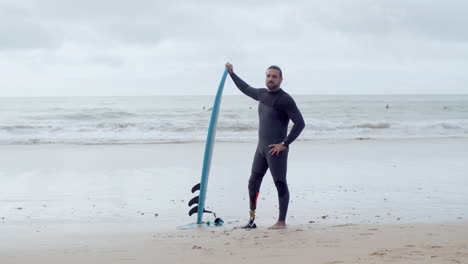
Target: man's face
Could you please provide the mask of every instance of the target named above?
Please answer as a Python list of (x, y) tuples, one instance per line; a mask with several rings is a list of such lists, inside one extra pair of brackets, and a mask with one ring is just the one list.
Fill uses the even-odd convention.
[(274, 90), (280, 87), (280, 85), (283, 79), (280, 77), (280, 73), (278, 70), (274, 69), (268, 69), (266, 73), (266, 85), (269, 90)]

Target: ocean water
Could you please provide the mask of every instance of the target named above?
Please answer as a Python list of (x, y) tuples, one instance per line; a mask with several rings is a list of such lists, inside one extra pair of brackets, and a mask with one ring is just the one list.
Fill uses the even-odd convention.
[[(137, 143), (192, 142), (205, 141), (214, 96), (156, 96), (152, 97), (54, 97), (32, 98), (0, 98), (0, 144), (114, 144)], [(468, 95), (355, 95), (351, 96), (321, 95), (293, 95), (306, 121), (306, 127), (298, 140), (372, 138), (468, 137)], [(220, 141), (255, 141), (257, 137), (258, 119), (257, 102), (243, 95), (223, 96), (218, 124), (216, 139)]]

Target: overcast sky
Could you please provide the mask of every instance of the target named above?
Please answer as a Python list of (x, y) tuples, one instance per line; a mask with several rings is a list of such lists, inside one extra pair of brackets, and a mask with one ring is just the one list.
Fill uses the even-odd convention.
[[(149, 0), (139, 1), (104, 0), (0, 0), (0, 96), (136, 95), (187, 94), (215, 94), (226, 61), (233, 63), (235, 72), (253, 87), (264, 87), (264, 70), (273, 63), (282, 67), (284, 74), (283, 88), (291, 94), (379, 94), (468, 93), (468, 0), (391, 0), (250, 1), (245, 0), (229, 1), (204, 0), (166, 1)], [(239, 94), (231, 80), (227, 80), (225, 94)]]

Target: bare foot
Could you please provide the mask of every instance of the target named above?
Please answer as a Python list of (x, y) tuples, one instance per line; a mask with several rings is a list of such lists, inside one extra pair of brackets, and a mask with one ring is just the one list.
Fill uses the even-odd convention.
[(267, 229), (286, 229), (287, 227), (285, 221), (277, 221), (277, 223), (276, 223), (272, 226)]

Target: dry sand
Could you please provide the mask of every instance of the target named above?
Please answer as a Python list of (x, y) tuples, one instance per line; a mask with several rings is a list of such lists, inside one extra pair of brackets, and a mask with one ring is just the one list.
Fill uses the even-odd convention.
[(307, 225), (291, 226), (285, 230), (268, 230), (262, 227), (250, 231), (232, 228), (215, 228), (205, 227), (182, 231), (137, 233), (105, 235), (89, 235), (63, 238), (62, 243), (30, 249), (26, 248), (5, 252), (0, 249), (0, 260), (1, 264), (26, 263), (215, 263), (319, 263), (325, 264), (340, 263), (468, 263), (468, 221), (457, 223), (429, 224), (420, 223), (396, 225), (341, 225), (327, 226), (311, 223)]

